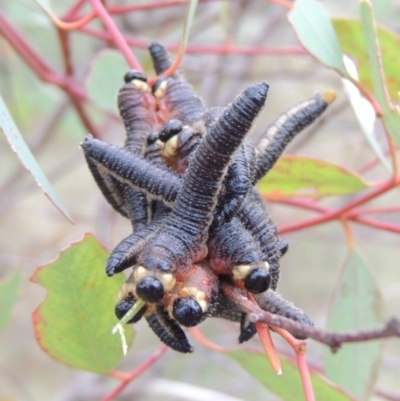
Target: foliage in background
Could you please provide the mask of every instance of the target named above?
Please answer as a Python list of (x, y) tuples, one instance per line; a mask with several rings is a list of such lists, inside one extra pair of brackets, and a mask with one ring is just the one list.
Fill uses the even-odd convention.
[[(355, 246), (356, 240), (348, 222), (355, 222), (374, 229), (374, 238), (380, 243), (380, 232), (394, 233), (397, 242), (400, 231), (399, 207), (395, 199), (380, 198), (399, 185), (396, 144), (400, 143), (400, 115), (397, 107), (400, 76), (397, 66), (400, 38), (383, 27), (376, 28), (370, 1), (360, 0), (359, 5), (361, 19), (331, 17), (316, 0), (271, 1), (268, 11), (287, 9), (288, 25), (282, 11), (278, 16), (285, 32), (292, 29), (301, 45), (271, 46), (262, 33), (263, 23), (253, 24), (262, 39), (253, 43), (237, 44), (241, 20), (246, 25), (245, 15), (229, 16), (230, 8), (257, 9), (260, 16), (267, 12), (267, 1), (258, 0), (247, 2), (201, 1), (196, 14), (190, 13), (186, 25), (192, 29), (193, 42), (184, 26), (187, 1), (148, 1), (132, 4), (91, 0), (71, 2), (68, 9), (58, 10), (59, 5), (41, 2), (54, 25), (52, 30), (45, 17), (26, 2), (24, 13), (20, 13), (19, 5), (8, 6), (0, 15), (0, 33), (5, 40), (0, 43), (6, 62), (0, 65), (4, 73), (15, 63), (14, 54), (18, 55), (29, 68), (21, 66), (14, 75), (21, 74), (22, 82), (17, 77), (10, 87), (0, 86), (1, 93), (23, 132), (31, 130), (23, 123), (33, 115), (47, 120), (27, 140), (31, 149), (45, 159), (52, 155), (45, 149), (50, 141), (54, 142), (56, 151), (53, 174), (56, 178), (79, 165), (85, 168), (82, 157), (67, 157), (63, 151), (64, 144), (76, 146), (80, 138), (71, 131), (87, 132), (115, 143), (121, 138), (121, 126), (116, 117), (116, 94), (127, 66), (147, 69), (148, 61), (140, 51), (152, 40), (176, 40), (169, 48), (178, 52), (178, 63), (186, 45), (186, 53), (204, 55), (203, 65), (198, 68), (196, 55), (186, 69), (199, 69), (199, 76), (205, 75), (201, 89), (212, 94), (217, 80), (212, 81), (214, 54), (221, 58), (222, 75), (219, 89), (230, 86), (239, 79), (244, 86), (246, 74), (251, 82), (264, 76), (263, 68), (258, 65), (258, 72), (229, 70), (227, 54), (239, 54), (256, 60), (266, 54), (276, 61), (280, 56), (304, 58), (308, 52), (318, 61), (352, 83), (369, 102), (385, 127), (383, 138), (377, 139), (373, 131), (368, 139), (378, 159), (365, 149), (364, 163), (356, 169), (346, 163), (340, 166), (327, 160), (296, 156), (285, 157), (261, 185), (261, 190), (270, 201), (305, 210), (317, 215), (280, 224), (280, 233), (296, 232), (330, 221), (342, 223), (349, 250), (349, 255), (335, 290), (329, 314), (327, 318), (329, 330), (371, 329), (382, 324), (385, 317), (379, 286)], [(114, 376), (121, 383), (110, 393), (103, 391), (98, 398), (109, 400), (117, 396), (127, 385), (159, 359), (166, 349), (161, 348), (127, 374), (111, 370), (123, 359), (118, 338), (110, 333), (115, 322), (113, 308), (122, 277), (110, 280), (103, 273), (106, 253), (93, 237), (87, 237), (63, 253), (56, 261), (35, 271), (32, 280), (46, 288), (48, 296), (33, 314), (35, 336), (45, 352), (71, 367)], [(380, 367), (381, 343), (346, 345), (337, 355), (325, 355), (325, 373), (339, 388), (312, 372), (311, 379), (317, 400), (371, 399), (374, 393), (387, 399), (398, 396), (390, 386), (383, 390), (375, 385)], [(241, 350), (228, 352), (254, 379), (284, 400), (303, 399), (299, 376), (292, 363), (283, 358), (284, 380), (271, 375), (264, 356)], [(109, 216), (104, 220), (92, 201), (78, 193), (67, 201), (67, 206), (82, 233), (87, 228), (109, 245), (116, 243), (110, 238), (113, 227)], [(4, 106), (0, 110), (0, 127), (19, 156), (52, 199), (67, 217), (67, 212), (43, 178), (44, 174), (32, 158)], [(16, 272), (0, 284), (0, 330), (6, 325), (19, 291), (30, 305), (29, 295), (22, 291), (20, 273)], [(13, 189), (0, 205), (0, 213), (19, 201), (30, 185), (17, 166), (10, 172), (1, 172), (2, 190)], [(221, 6), (212, 29), (224, 31), (218, 44), (211, 41), (202, 30), (216, 6)], [(18, 231), (28, 231), (28, 237), (34, 237), (36, 228), (48, 217), (38, 213), (38, 223), (24, 226), (24, 218), (13, 233), (18, 243)], [(30, 32), (45, 27), (46, 49), (31, 44)], [(53, 250), (66, 248), (59, 243), (65, 229), (48, 231)], [(79, 174), (75, 171), (60, 198), (77, 189)], [(344, 53), (349, 56), (357, 68), (359, 80), (350, 74), (343, 59)], [(382, 155), (391, 167), (392, 175), (381, 174)], [(87, 203), (96, 211), (81, 215), (77, 205)], [(28, 259), (37, 249), (34, 240), (31, 250), (18, 256)], [(295, 259), (304, 273), (308, 271), (299, 253)], [(333, 202), (321, 202), (321, 197), (340, 196)], [(369, 208), (363, 205), (373, 199), (381, 203)], [(396, 218), (369, 217), (370, 214), (384, 215), (389, 213)], [(60, 136), (55, 127), (62, 121), (64, 125)], [(50, 85), (38, 84), (32, 74)], [(178, 46), (181, 36), (189, 43)], [(19, 266), (20, 260), (11, 260), (10, 265)], [(67, 95), (62, 100), (55, 88)], [(371, 134), (360, 128), (359, 136)], [(49, 58), (49, 47), (57, 56)], [(78, 129), (77, 118), (85, 130)], [(64, 235), (63, 245), (68, 243), (68, 236)], [(0, 391), (0, 398), (10, 396)], [(55, 108), (52, 99), (57, 99), (58, 104)], [(128, 342), (132, 333), (127, 330)], [(400, 358), (397, 353), (397, 369)]]

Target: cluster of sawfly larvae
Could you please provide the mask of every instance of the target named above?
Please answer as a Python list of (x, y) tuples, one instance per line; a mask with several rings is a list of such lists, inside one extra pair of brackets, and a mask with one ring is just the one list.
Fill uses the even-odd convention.
[(274, 165), (290, 141), (321, 114), (334, 99), (334, 92), (318, 94), (286, 111), (268, 126), (260, 141), (255, 143), (246, 137), (255, 119), (264, 106), (269, 86), (264, 82), (248, 87), (225, 108), (205, 109), (200, 99), (178, 70), (170, 77), (161, 76), (171, 65), (169, 54), (161, 44), (152, 44), (149, 49), (156, 74), (162, 77), (150, 86), (144, 73), (132, 70), (126, 73), (118, 98), (119, 110), (127, 132), (127, 139), (123, 148), (87, 136), (82, 146), (89, 167), (102, 193), (114, 209), (132, 222), (133, 233), (121, 241), (111, 253), (107, 262), (106, 273), (110, 276), (132, 267), (131, 274), (121, 289), (115, 312), (120, 320), (140, 298), (145, 304), (128, 323), (134, 323), (143, 317), (160, 340), (178, 352), (193, 352), (182, 327), (194, 327), (209, 317), (219, 317), (240, 323), (239, 342), (248, 341), (256, 332), (255, 324), (249, 320), (245, 311), (231, 298), (229, 288), (233, 288), (246, 296), (250, 292), (260, 308), (305, 324), (313, 325), (310, 318), (291, 303), (283, 299), (276, 291), (279, 275), (279, 261), (288, 248), (287, 242), (277, 237), (277, 230), (255, 185)]

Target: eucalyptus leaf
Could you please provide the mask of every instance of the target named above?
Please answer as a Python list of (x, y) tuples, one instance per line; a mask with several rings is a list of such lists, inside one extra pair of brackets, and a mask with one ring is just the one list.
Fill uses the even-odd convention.
[[(93, 236), (87, 235), (83, 240), (76, 243), (62, 253), (58, 259), (51, 263), (37, 269), (31, 280), (47, 289), (47, 297), (33, 313), (33, 321), (36, 338), (43, 350), (58, 361), (77, 369), (81, 369), (99, 373), (107, 373), (119, 363), (123, 356), (119, 337), (112, 335), (111, 330), (117, 322), (114, 312), (118, 292), (125, 279), (121, 274), (110, 278), (105, 273), (104, 268), (108, 254)], [(127, 343), (132, 342), (132, 332), (129, 328), (126, 332)]]
[[(381, 326), (384, 316), (384, 308), (381, 293), (365, 262), (357, 250), (352, 250), (344, 266), (344, 272), (333, 301), (328, 321), (328, 330), (339, 332), (358, 330), (368, 330)], [(381, 343), (376, 341), (356, 344), (345, 344), (336, 355), (327, 351), (325, 361), (325, 373), (328, 378), (342, 387), (361, 400), (367, 400), (371, 394), (377, 377), (380, 361)]]
[(261, 193), (271, 198), (302, 197), (318, 197), (350, 194), (368, 188), (368, 184), (363, 181), (357, 174), (340, 166), (325, 161), (304, 157), (286, 155), (280, 158), (272, 170), (259, 182), (258, 187)]
[(321, 4), (315, 0), (296, 0), (292, 9), (288, 15), (288, 19), (294, 30), (300, 42), (307, 51), (323, 64), (338, 71), (343, 77), (349, 77), (343, 61), (343, 56), (341, 48), (331, 21)]
[(72, 222), (72, 218), (63, 204), (54, 191), (52, 187), (25, 141), (18, 128), (12, 118), (2, 98), (0, 96), (0, 129), (4, 134), (12, 149), (16, 154), (26, 169), (30, 172), (37, 184), (56, 207), (64, 216)]

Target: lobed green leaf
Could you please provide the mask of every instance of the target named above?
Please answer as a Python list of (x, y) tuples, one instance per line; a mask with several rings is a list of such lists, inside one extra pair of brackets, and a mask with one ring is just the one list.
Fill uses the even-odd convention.
[[(333, 301), (328, 321), (328, 329), (337, 332), (373, 329), (382, 324), (384, 311), (382, 297), (379, 289), (364, 260), (357, 251), (352, 251), (349, 256), (344, 267), (344, 273)], [(368, 400), (377, 377), (381, 351), (381, 344), (375, 341), (365, 343), (344, 345), (337, 354), (327, 352), (325, 360), (325, 372), (327, 377), (344, 388), (359, 399)]]
[[(121, 274), (109, 279), (106, 275), (104, 269), (108, 253), (93, 236), (87, 235), (84, 239), (64, 251), (56, 261), (37, 269), (31, 280), (46, 288), (48, 295), (45, 299), (33, 313), (33, 321), (36, 338), (43, 350), (58, 361), (77, 369), (81, 369), (99, 373), (107, 373), (117, 365), (122, 358), (121, 344), (119, 336), (111, 335), (112, 328), (117, 322), (114, 312), (118, 292), (125, 279)], [(128, 330), (125, 335), (129, 344), (132, 340), (132, 332)]]
[(363, 181), (358, 175), (340, 166), (320, 160), (310, 158), (286, 155), (281, 158), (270, 172), (259, 183), (258, 188), (262, 194), (272, 198), (301, 197), (318, 197), (350, 194), (368, 188), (368, 184)]

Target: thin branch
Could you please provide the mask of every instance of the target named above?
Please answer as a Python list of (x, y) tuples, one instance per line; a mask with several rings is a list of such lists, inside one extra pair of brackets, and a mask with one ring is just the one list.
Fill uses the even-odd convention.
[(348, 246), (348, 247), (350, 250), (354, 250), (355, 248), (355, 242), (354, 235), (346, 218), (345, 219), (344, 217), (340, 219), (340, 221), (343, 227), (345, 233)]
[[(390, 223), (367, 218), (362, 216), (363, 214), (374, 213), (379, 213), (400, 212), (400, 207), (396, 206), (386, 206), (388, 207), (366, 208), (352, 210), (336, 218), (343, 218), (361, 224), (380, 229), (398, 234), (400, 231), (400, 226)], [(333, 213), (331, 209), (321, 206), (309, 200), (297, 199), (284, 199), (280, 200), (272, 200), (275, 202), (293, 206), (303, 208), (307, 210), (323, 213)]]
[[(153, 9), (159, 9), (174, 6), (187, 6), (190, 0), (166, 0), (164, 1), (157, 1), (152, 3), (123, 5), (117, 6), (119, 5), (112, 6), (108, 8), (109, 13), (117, 15), (118, 14), (124, 14), (130, 12), (145, 11)], [(221, 0), (199, 0), (199, 3), (202, 3), (218, 1), (223, 1)], [(230, 1), (226, 0), (224, 1)]]
[(285, 8), (290, 9), (291, 9), (293, 5), (290, 1), (284, 0), (266, 0), (272, 3), (278, 4), (279, 5)]
[(327, 345), (331, 348), (332, 352), (336, 352), (343, 343), (361, 342), (392, 337), (400, 337), (400, 322), (393, 318), (386, 323), (384, 327), (367, 331), (358, 331), (342, 333), (334, 333), (302, 324), (282, 316), (275, 315), (262, 310), (247, 299), (241, 290), (224, 283), (222, 288), (237, 305), (245, 312), (249, 314), (249, 319), (254, 322), (262, 322), (272, 326), (285, 329), (295, 336), (311, 338), (319, 342)]
[(382, 398), (384, 398), (389, 401), (400, 401), (400, 394), (398, 395), (393, 394), (381, 389), (377, 389), (373, 392), (375, 392), (375, 394)]
[(395, 181), (388, 181), (382, 184), (377, 188), (358, 198), (335, 210), (330, 210), (324, 213), (319, 216), (308, 219), (298, 222), (285, 225), (279, 228), (279, 233), (284, 233), (293, 231), (297, 231), (301, 229), (306, 228), (317, 225), (345, 216), (346, 212), (347, 212), (367, 202), (392, 189), (400, 184), (400, 180), (398, 179)]
[(387, 222), (379, 221), (357, 215), (351, 217), (351, 220), (357, 223), (384, 230), (387, 231), (397, 234), (400, 234), (400, 227), (399, 225), (395, 225)]
[(210, 341), (205, 337), (202, 334), (197, 327), (190, 327), (189, 331), (197, 341), (205, 347), (212, 350), (216, 352), (222, 352), (222, 353), (231, 351), (230, 350), (230, 349), (222, 347)]
[(166, 345), (162, 345), (159, 349), (144, 362), (140, 366), (134, 370), (129, 374), (125, 376), (122, 372), (114, 372), (110, 375), (116, 378), (122, 379), (122, 383), (117, 387), (110, 393), (100, 400), (103, 401), (110, 401), (119, 395), (125, 388), (129, 384), (136, 378), (145, 371), (151, 366), (165, 353), (168, 348)]
[(66, 11), (62, 18), (62, 19), (67, 21), (73, 18), (75, 18), (76, 15), (80, 10), (86, 2), (86, 0), (77, 0), (77, 2), (73, 5), (71, 7), (68, 11)]
[(123, 35), (122, 35), (107, 11), (100, 0), (90, 0), (91, 3), (94, 10), (99, 17), (106, 28), (109, 34), (112, 38), (115, 44), (124, 56), (126, 60), (130, 67), (137, 70), (142, 71), (142, 68), (129, 47)]
[(20, 56), (43, 81), (52, 83), (72, 95), (83, 100), (87, 99), (84, 89), (76, 82), (70, 78), (58, 72), (48, 65), (33, 49), (26, 41), (19, 32), (7, 19), (0, 11), (0, 32)]
[(392, 206), (374, 207), (358, 209), (356, 209), (347, 214), (347, 217), (351, 217), (356, 215), (377, 214), (398, 213), (400, 213), (400, 206), (395, 205), (397, 206)]
[(278, 333), (292, 348), (295, 353), (297, 363), (301, 377), (304, 392), (306, 401), (315, 401), (315, 396), (310, 376), (309, 368), (307, 363), (306, 356), (307, 346), (306, 341), (298, 340), (292, 336), (289, 332), (285, 330), (280, 328), (272, 327), (272, 329)]

